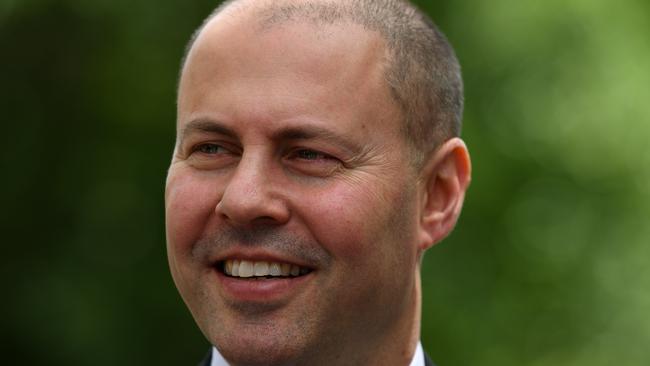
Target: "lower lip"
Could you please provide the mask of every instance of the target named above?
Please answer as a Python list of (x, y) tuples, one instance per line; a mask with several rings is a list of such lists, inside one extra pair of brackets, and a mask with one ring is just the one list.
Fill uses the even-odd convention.
[(294, 277), (283, 277), (275, 279), (264, 279), (260, 280), (252, 279), (245, 279), (234, 277), (230, 277), (215, 269), (222, 288), (225, 292), (227, 297), (237, 301), (254, 302), (265, 302), (276, 301), (288, 298), (301, 290), (312, 276), (313, 272), (305, 275)]

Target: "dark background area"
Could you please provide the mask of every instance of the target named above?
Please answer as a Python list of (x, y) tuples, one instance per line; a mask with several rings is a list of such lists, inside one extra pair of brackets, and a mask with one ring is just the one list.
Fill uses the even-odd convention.
[[(457, 1), (417, 2), (430, 13), (454, 45), (462, 65), (466, 87), (465, 137), (473, 158), (474, 178), (461, 219), (453, 235), (427, 253), (423, 271), (424, 298), (422, 340), (425, 348), (439, 365), (646, 365), (650, 360), (650, 165), (650, 3), (641, 0), (601, 1)], [(3, 142), (1, 146), (2, 301), (1, 350), (6, 363), (57, 365), (184, 365), (196, 363), (209, 348), (175, 290), (167, 268), (164, 232), (163, 189), (174, 140), (175, 90), (179, 62), (186, 40), (217, 2), (211, 1), (0, 0), (1, 97)]]

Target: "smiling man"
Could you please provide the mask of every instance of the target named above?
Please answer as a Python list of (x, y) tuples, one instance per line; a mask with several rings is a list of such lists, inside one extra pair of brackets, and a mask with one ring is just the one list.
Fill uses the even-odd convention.
[(458, 136), (462, 112), (462, 84), (458, 63), (449, 44), (428, 18), (407, 2), (392, 0), (243, 0), (227, 2), (214, 12), (192, 38), (182, 65), (178, 94), (177, 139), (165, 189), (168, 256), (173, 279), (196, 322), (214, 348), (203, 365), (419, 365), (430, 364), (419, 343), (421, 303), (420, 264), (424, 251), (448, 235), (456, 223), (471, 176), (468, 151)]

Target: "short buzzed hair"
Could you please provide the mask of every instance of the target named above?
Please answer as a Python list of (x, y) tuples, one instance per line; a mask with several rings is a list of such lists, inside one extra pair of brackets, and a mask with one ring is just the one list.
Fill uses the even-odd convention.
[[(402, 129), (407, 140), (413, 149), (415, 166), (419, 166), (444, 141), (460, 134), (463, 108), (463, 84), (459, 64), (452, 47), (444, 35), (427, 15), (406, 0), (305, 0), (301, 1), (271, 0), (255, 4), (261, 24), (264, 28), (291, 21), (307, 21), (319, 24), (333, 24), (339, 22), (350, 22), (379, 33), (386, 42), (388, 55), (388, 63), (385, 73), (385, 78), (404, 119)], [(227, 0), (214, 10), (194, 33), (186, 47), (181, 67), (181, 74), (188, 54), (200, 32), (210, 20), (234, 3), (246, 3), (246, 0)]]

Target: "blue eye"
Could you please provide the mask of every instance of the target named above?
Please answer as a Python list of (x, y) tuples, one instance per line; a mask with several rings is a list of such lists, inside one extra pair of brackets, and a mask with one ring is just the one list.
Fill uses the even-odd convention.
[(199, 145), (195, 150), (205, 154), (214, 154), (223, 153), (225, 149), (220, 145), (216, 144), (201, 144), (203, 145)]
[(286, 156), (285, 164), (293, 170), (293, 171), (302, 175), (318, 177), (328, 177), (335, 173), (338, 169), (343, 167), (341, 162), (337, 157), (317, 150), (313, 150), (308, 148), (297, 147), (291, 150)]

